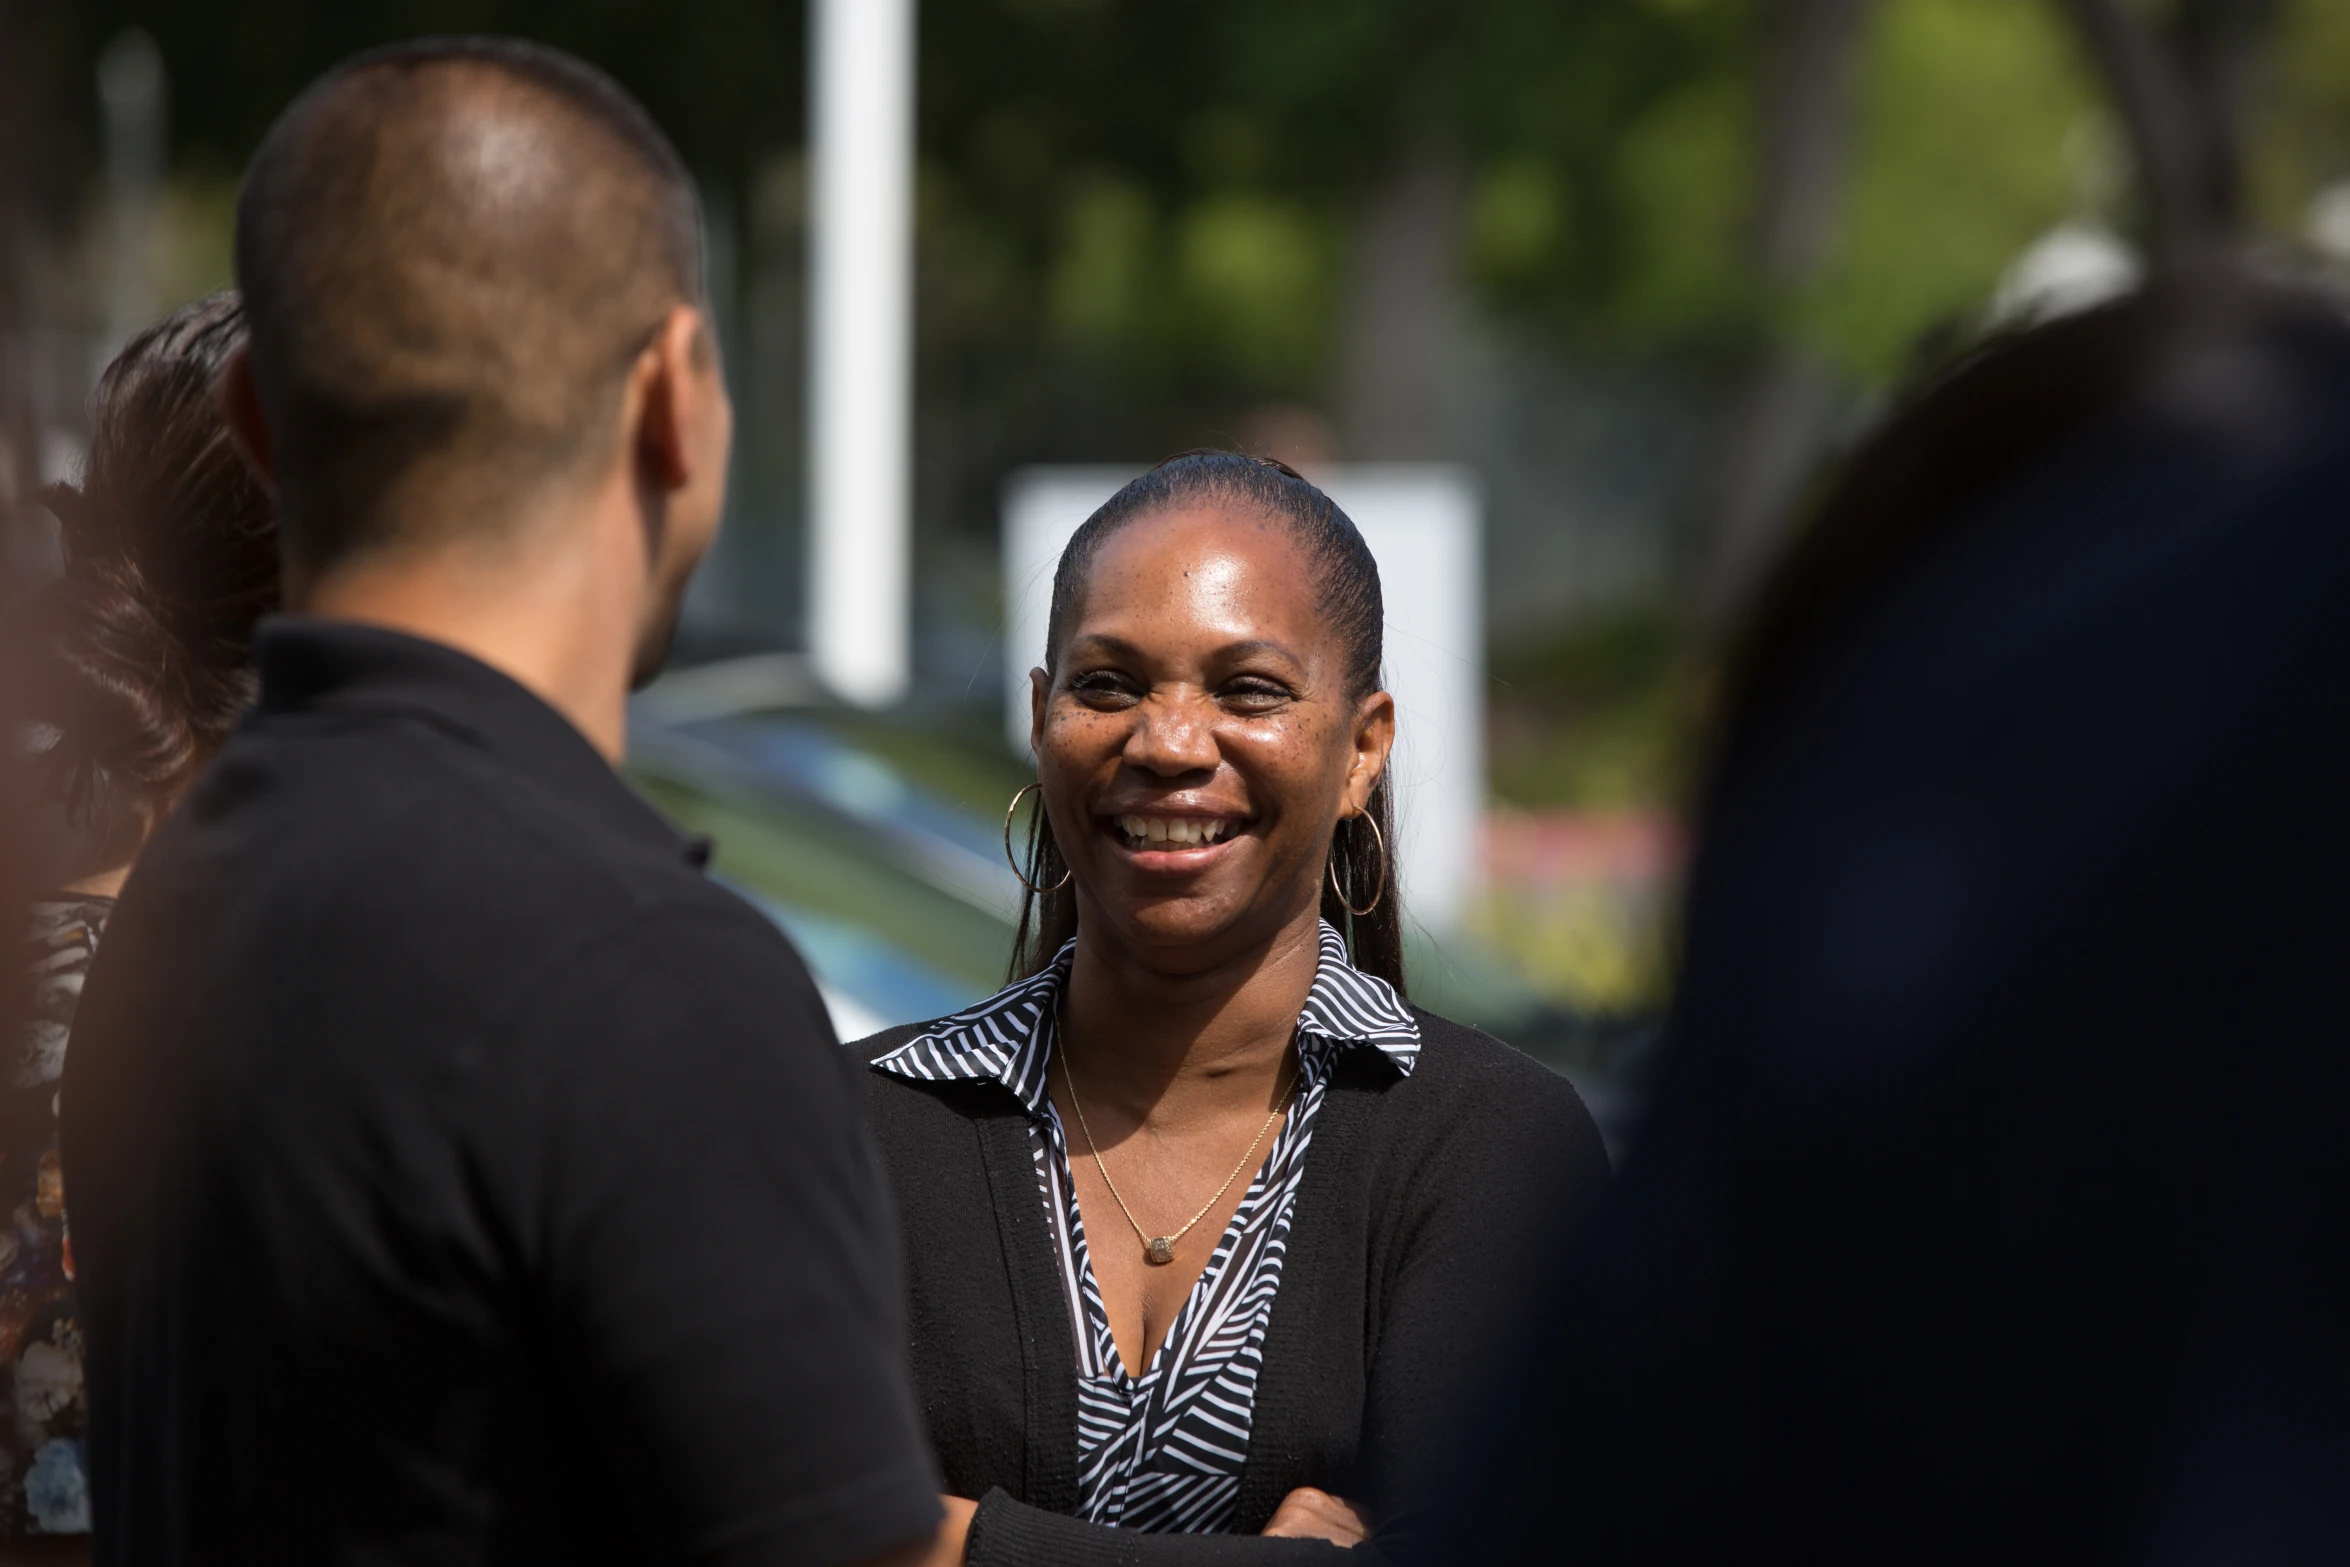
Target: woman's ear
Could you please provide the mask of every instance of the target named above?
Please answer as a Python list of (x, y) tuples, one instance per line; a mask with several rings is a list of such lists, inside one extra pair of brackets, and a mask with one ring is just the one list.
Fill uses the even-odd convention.
[(1396, 729), (1395, 702), (1390, 694), (1380, 690), (1365, 698), (1357, 710), (1352, 741), (1352, 755), (1345, 794), (1346, 814), (1357, 814), (1367, 809), (1369, 800), (1384, 772), (1394, 741)]
[(1030, 741), (1032, 754), (1041, 756), (1042, 736), (1050, 694), (1050, 678), (1044, 668), (1038, 667), (1030, 670), (1032, 709), (1032, 723)]

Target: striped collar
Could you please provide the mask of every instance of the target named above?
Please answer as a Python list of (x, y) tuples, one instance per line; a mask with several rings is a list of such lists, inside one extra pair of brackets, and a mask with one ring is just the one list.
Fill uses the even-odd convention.
[[(995, 1080), (1010, 1088), (1031, 1114), (1042, 1117), (1047, 1106), (1046, 1072), (1058, 1002), (1070, 970), (1075, 942), (1072, 938), (1045, 969), (964, 1011), (939, 1021), (872, 1064), (877, 1069), (914, 1080)], [(1355, 968), (1348, 960), (1343, 939), (1326, 920), (1320, 924), (1318, 970), (1297, 1022), (1301, 1057), (1327, 1057), (1353, 1047), (1374, 1048), (1407, 1077), (1414, 1069), (1421, 1042), (1417, 1022), (1390, 984)]]

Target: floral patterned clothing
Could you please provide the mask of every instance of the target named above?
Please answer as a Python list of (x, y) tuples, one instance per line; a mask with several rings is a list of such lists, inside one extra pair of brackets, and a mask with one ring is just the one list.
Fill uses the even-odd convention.
[(32, 904), (28, 952), (31, 974), (30, 1017), (0, 1087), (0, 1537), (88, 1533), (91, 1514), (84, 1467), (87, 1409), (58, 1144), (58, 1089), (69, 1035), (83, 980), (114, 900), (63, 895)]

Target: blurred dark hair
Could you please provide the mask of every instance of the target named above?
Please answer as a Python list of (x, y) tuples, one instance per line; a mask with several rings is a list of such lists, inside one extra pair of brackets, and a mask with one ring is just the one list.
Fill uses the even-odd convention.
[[(1177, 508), (1209, 504), (1247, 509), (1284, 526), (1303, 549), (1316, 580), (1320, 613), (1344, 649), (1348, 699), (1357, 700), (1381, 687), (1385, 606), (1377, 564), (1356, 527), (1326, 494), (1285, 463), (1223, 450), (1197, 449), (1170, 457), (1117, 492), (1075, 531), (1059, 558), (1052, 592), (1044, 666), (1049, 677), (1057, 674), (1059, 655), (1094, 560), (1110, 537), (1134, 521)], [(1320, 914), (1345, 936), (1354, 966), (1404, 991), (1401, 902), (1391, 785), (1384, 771), (1365, 806), (1370, 825), (1355, 817), (1340, 821), (1331, 859), (1352, 903), (1359, 907), (1378, 895), (1370, 914), (1351, 915), (1324, 876)], [(1010, 970), (1014, 979), (1042, 971), (1077, 929), (1076, 898), (1065, 884), (1047, 895), (1024, 889)], [(1067, 869), (1041, 806), (1031, 816), (1028, 878), (1040, 887), (1061, 881)]]
[(59, 520), (62, 574), (38, 594), (31, 622), (29, 716), (48, 733), (36, 765), (46, 791), (65, 806), (68, 823), (100, 841), (134, 846), (150, 808), (175, 796), (251, 705), (258, 689), (250, 658), (255, 622), (277, 604), (279, 573), (272, 505), (232, 445), (215, 396), (220, 369), (246, 338), (237, 295), (225, 291), (187, 306), (140, 332), (106, 368), (93, 399), (93, 434), (80, 486), (53, 485), (37, 494)]
[(2277, 1539), (2279, 1560), (2344, 1537), (2340, 1234), (2350, 1223), (2339, 1107), (2350, 1094), (2340, 903), (2350, 875), (2350, 621), (2350, 321), (2318, 291), (2210, 271), (1989, 346), (1925, 390), (1859, 450), (1774, 582), (1737, 653), (1681, 924), (1685, 952), (1668, 1052), (1630, 1178), (1560, 1264), (1454, 1466), (1456, 1496), (1425, 1521), (1431, 1561), (1547, 1560), (1564, 1515), (1611, 1561), (1973, 1562), (2144, 1558), (2147, 1540)]
[(2115, 302), (2042, 327), (1990, 341), (1914, 392), (1847, 461), (1810, 521), (1769, 578), (1726, 661), (1716, 733), (1722, 747), (1797, 684), (1819, 646), (1876, 598), (1877, 590), (1937, 546), (1996, 496), (2109, 432), (2146, 425), (2220, 447), (2248, 464), (2292, 441), (2307, 403), (2290, 384), (2315, 348), (2340, 344), (2350, 323), (2338, 303), (2310, 289), (2222, 267), (2172, 275)]

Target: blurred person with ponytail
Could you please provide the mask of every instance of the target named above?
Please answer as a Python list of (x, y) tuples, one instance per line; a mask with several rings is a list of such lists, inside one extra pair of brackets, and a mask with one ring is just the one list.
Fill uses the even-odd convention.
[(1603, 1185), (1607, 1166), (1591, 1121), (1568, 1083), (1488, 1037), (1408, 1003), (1388, 761), (1397, 711), (1381, 684), (1383, 609), (1377, 566), (1349, 518), (1286, 465), (1221, 451), (1175, 457), (1123, 488), (1075, 533), (1056, 569), (1044, 666), (1032, 672), (1037, 809), (1016, 871), (1028, 889), (1008, 988), (962, 1014), (866, 1040), (868, 1104), (895, 1190), (906, 1249), (916, 1390), (970, 1563), (1318, 1561), (1409, 1507), (1398, 1487), (1487, 1338), (1486, 1312), (1518, 1291), (1555, 1214)]
[(84, 974), (141, 846), (255, 699), (251, 644), (256, 623), (278, 600), (278, 565), (272, 506), (233, 448), (216, 399), (219, 370), (246, 338), (238, 297), (223, 292), (187, 306), (137, 335), (105, 371), (94, 398), (93, 438), (79, 486), (52, 485), (34, 496), (57, 516), (63, 571), (34, 597), (13, 652), (24, 683), (36, 801), (32, 854), (43, 886), (30, 908), (30, 1012), (0, 1104), (0, 1202), (14, 1222), (0, 1237), (0, 1376), (9, 1418), (0, 1420), (0, 1561), (32, 1557), (34, 1536), (69, 1536), (52, 1549), (80, 1554), (91, 1526), (83, 1457), (87, 1415), (57, 1126), (58, 1085)]

